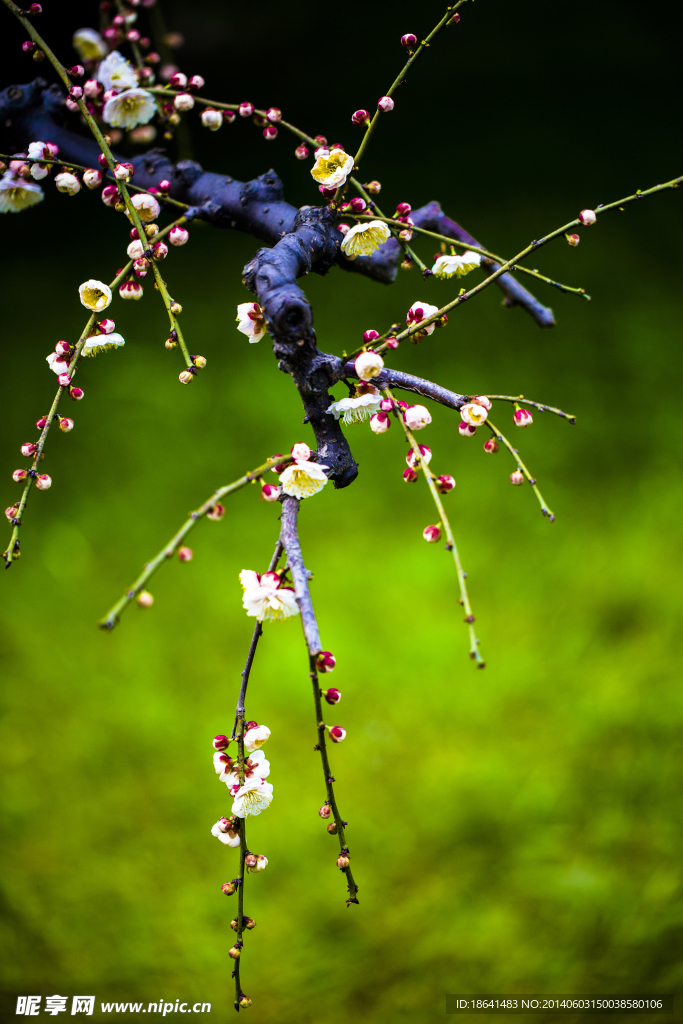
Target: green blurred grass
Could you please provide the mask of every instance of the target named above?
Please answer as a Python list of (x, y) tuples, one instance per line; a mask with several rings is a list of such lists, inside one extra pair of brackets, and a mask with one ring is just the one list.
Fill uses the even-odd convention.
[[(420, 531), (435, 518), (426, 488), (401, 482), (405, 445), (396, 427), (380, 438), (361, 425), (348, 431), (362, 471), (351, 489), (324, 491), (302, 507), (301, 533), (324, 642), (339, 658), (334, 680), (344, 699), (330, 714), (349, 734), (331, 753), (362, 904), (347, 911), (333, 846), (316, 813), (324, 796), (299, 622), (267, 626), (252, 678), (247, 712), (269, 725), (274, 803), (250, 828), (250, 846), (270, 858), (268, 871), (248, 881), (247, 910), (259, 923), (247, 942), (242, 975), (257, 1021), (430, 1021), (443, 1014), (445, 992), (680, 992), (682, 936), (680, 790), (681, 659), (680, 294), (675, 254), (681, 229), (680, 197), (672, 194), (598, 224), (574, 251), (559, 244), (538, 256), (538, 266), (562, 280), (588, 287), (593, 303), (538, 290), (558, 314), (559, 326), (543, 333), (520, 311), (502, 310), (494, 288), (453, 315), (446, 330), (398, 352), (393, 363), (465, 392), (519, 393), (566, 408), (578, 416), (576, 428), (544, 415), (514, 437), (558, 519), (544, 521), (530, 489), (510, 487), (511, 460), (458, 437), (455, 414), (439, 408), (423, 438), (434, 450), (433, 468), (458, 478), (448, 501), (470, 584), (487, 670), (470, 666), (451, 561), (440, 545), (424, 545)], [(230, 806), (211, 766), (211, 737), (229, 726), (252, 625), (241, 610), (238, 570), (264, 568), (276, 539), (278, 507), (259, 502), (257, 487), (231, 497), (222, 523), (202, 523), (192, 536), (193, 562), (166, 565), (151, 585), (157, 604), (147, 613), (131, 608), (111, 636), (96, 631), (95, 623), (198, 502), (272, 453), (311, 438), (291, 383), (275, 367), (267, 341), (252, 347), (234, 329), (234, 305), (248, 296), (238, 279), (254, 243), (200, 227), (163, 268), (183, 313), (190, 350), (207, 356), (208, 366), (191, 388), (178, 387), (179, 359), (162, 348), (167, 324), (150, 287), (141, 304), (114, 303), (113, 314), (127, 347), (84, 364), (73, 434), (50, 437), (45, 467), (55, 481), (49, 493), (33, 495), (22, 531), (23, 558), (5, 577), (3, 721), (5, 955), (0, 974), (6, 991), (97, 992), (99, 998), (210, 1000), (225, 1018), (230, 1012), (229, 922), (235, 910), (218, 889), (235, 872), (236, 854), (211, 839), (209, 827)], [(2, 480), (10, 504), (18, 449), (50, 402), (55, 380), (42, 362), (58, 337), (73, 337), (84, 321), (75, 288), (86, 276), (108, 277), (121, 260), (122, 228), (112, 214), (96, 251), (82, 251), (69, 219), (76, 207), (60, 195), (49, 207), (60, 256), (30, 246), (30, 215), (3, 223), (8, 250), (20, 254), (4, 269), (6, 373)], [(447, 288), (406, 273), (388, 290), (335, 270), (326, 279), (306, 278), (321, 348), (338, 352)], [(565, 214), (512, 201), (501, 226), (484, 207), (460, 213), (492, 247), (509, 252)], [(495, 421), (512, 431), (509, 408), (501, 406)]]

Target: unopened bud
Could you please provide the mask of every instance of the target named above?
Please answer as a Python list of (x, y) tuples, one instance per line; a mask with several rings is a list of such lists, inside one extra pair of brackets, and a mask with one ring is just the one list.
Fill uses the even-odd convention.
[(370, 182), (365, 184), (364, 187), (367, 192), (374, 195), (380, 193), (382, 187), (380, 181), (374, 180)]
[(404, 470), (403, 475), (404, 482), (416, 482), (418, 479), (418, 474), (416, 470), (412, 468), (407, 468), (409, 469)]
[(378, 331), (370, 329), (364, 332), (363, 337), (364, 343), (369, 343), (379, 338), (380, 336)]
[(18, 469), (13, 472), (12, 477), (15, 482), (22, 482), (28, 478), (28, 472), (24, 469)]
[(395, 103), (391, 97), (387, 96), (382, 96), (378, 101), (378, 108), (383, 112), (390, 112), (394, 109)]
[(176, 301), (172, 301), (170, 307), (171, 312), (176, 315), (181, 313), (183, 308), (181, 304)]
[(495, 453), (499, 451), (499, 447), (495, 438), (491, 437), (484, 444), (483, 449), (488, 453)]
[(119, 287), (119, 294), (122, 299), (138, 301), (143, 296), (143, 287), (137, 281), (127, 280)]
[(170, 192), (171, 186), (171, 182), (166, 179), (162, 179), (158, 184), (159, 193), (166, 194)]
[(597, 216), (595, 212), (591, 209), (583, 209), (580, 213), (578, 218), (581, 224), (585, 226), (589, 226), (594, 224), (597, 220)]
[(241, 117), (249, 117), (253, 114), (254, 110), (254, 105), (250, 102), (246, 101), (241, 103), (240, 103), (238, 112)]
[(326, 702), (331, 705), (334, 705), (339, 703), (341, 699), (341, 693), (338, 689), (334, 688), (329, 688), (322, 693)]
[(369, 381), (379, 376), (384, 366), (383, 358), (377, 353), (370, 350), (359, 355), (355, 361), (354, 367), (356, 375), (363, 381)]
[(230, 741), (228, 737), (223, 734), (219, 734), (213, 738), (212, 744), (215, 750), (220, 751), (226, 750), (229, 745)]
[(252, 1001), (246, 994), (242, 993), (239, 998), (238, 1005), (243, 1009), (247, 1008), (252, 1005)]
[(513, 419), (516, 426), (521, 427), (526, 427), (533, 423), (533, 416), (529, 410), (522, 408), (517, 408), (513, 415)]
[(125, 164), (117, 163), (114, 168), (114, 177), (118, 180), (127, 181), (130, 176), (130, 172), (128, 166)]
[(239, 960), (241, 951), (237, 946), (233, 946), (229, 951), (228, 955), (235, 960)]
[[(83, 86), (85, 95), (90, 99), (97, 99), (103, 94), (104, 88), (102, 83), (95, 79), (88, 79)], [(106, 157), (105, 162), (106, 164)]]
[(370, 119), (370, 115), (368, 111), (363, 109), (359, 109), (353, 113), (352, 118), (352, 123), (356, 125), (363, 125), (368, 123)]
[(276, 138), (278, 134), (278, 130), (276, 126), (271, 124), (267, 126), (263, 129), (263, 134), (264, 138), (268, 141), (272, 141)]
[(295, 150), (295, 156), (300, 160), (306, 159), (309, 155), (309, 149), (304, 145), (298, 145)]
[[(257, 873), (263, 870), (267, 867), (268, 861), (267, 857), (264, 855), (256, 855), (256, 863), (253, 865), (248, 865), (248, 870), (252, 873)], [(245, 859), (245, 865), (246, 863), (246, 857)]]
[(38, 430), (43, 430), (47, 423), (47, 417), (43, 416), (36, 421), (36, 426)]
[(423, 538), (428, 542), (432, 543), (438, 541), (442, 535), (439, 526), (431, 525), (425, 528), (423, 532)]
[(59, 421), (59, 429), (63, 432), (69, 432), (73, 429), (74, 425), (74, 421), (67, 417), (61, 417)]
[(417, 37), (412, 33), (407, 33), (401, 37), (401, 45), (405, 48), (410, 50), (410, 49), (414, 48), (417, 42)]
[(319, 672), (324, 673), (332, 672), (336, 665), (336, 660), (332, 653), (327, 651), (320, 651), (316, 657), (316, 665)]
[(476, 427), (469, 423), (463, 421), (459, 423), (458, 428), (459, 434), (464, 437), (472, 437), (476, 432)]
[(510, 481), (513, 485), (518, 486), (524, 483), (524, 475), (518, 468), (510, 476)]
[(177, 553), (178, 559), (182, 562), (188, 562), (192, 560), (193, 556), (193, 552), (191, 548), (185, 546), (180, 548)]
[(102, 174), (98, 169), (90, 168), (83, 173), (83, 182), (89, 190), (95, 189), (102, 183)]
[(186, 244), (189, 238), (189, 231), (180, 225), (176, 225), (169, 233), (168, 239), (173, 246), (180, 246)]
[(179, 375), (179, 380), (182, 384), (186, 385), (192, 382), (194, 375), (188, 370), (183, 370)]
[(292, 457), (297, 461), (310, 461), (311, 449), (306, 443), (296, 443), (291, 450)]
[(370, 427), (373, 432), (377, 434), (383, 433), (390, 429), (391, 425), (391, 420), (388, 414), (383, 411), (379, 411), (379, 412), (372, 414), (370, 418)]
[(346, 730), (342, 727), (336, 726), (334, 727), (329, 727), (329, 734), (332, 741), (336, 743), (342, 742), (346, 737)]
[(565, 236), (567, 241), (570, 246), (574, 247), (579, 245), (580, 241), (580, 235), (576, 233), (566, 234)]
[(71, 376), (67, 371), (58, 375), (58, 382), (61, 387), (68, 387), (71, 382)]
[(223, 122), (223, 115), (221, 111), (213, 108), (207, 108), (202, 112), (201, 119), (203, 125), (213, 131), (219, 130)]
[(245, 865), (249, 868), (256, 867), (257, 859), (256, 855), (250, 853), (245, 856)]
[(436, 486), (438, 491), (443, 494), (447, 493), (456, 486), (456, 481), (451, 475), (440, 475), (436, 481)]
[(195, 89), (199, 90), (203, 88), (205, 84), (204, 78), (200, 75), (194, 75), (189, 78), (189, 80), (187, 84), (190, 89)]
[(21, 454), (25, 457), (31, 458), (35, 455), (37, 450), (37, 444), (30, 442), (22, 445), (20, 451), (21, 449)]
[[(420, 464), (420, 460), (412, 447), (411, 446), (406, 455), (406, 462), (409, 467), (414, 468), (419, 468)], [(418, 445), (422, 460), (426, 465), (431, 461), (432, 455), (431, 449), (423, 445)]]
[(331, 810), (331, 806), (326, 803), (319, 809), (318, 815), (323, 819), (328, 819), (331, 815), (332, 811)]
[(341, 853), (336, 860), (336, 865), (340, 870), (344, 870), (349, 867), (350, 863), (350, 859), (347, 853)]
[(227, 882), (222, 884), (221, 891), (226, 895), (233, 895), (236, 891), (236, 885), (232, 882)]
[(404, 420), (409, 429), (414, 431), (419, 430), (430, 424), (432, 420), (431, 415), (425, 406), (419, 405), (412, 405), (407, 408), (404, 414)]
[[(118, 191), (116, 187), (112, 185), (110, 186), (105, 186), (102, 191), (101, 197), (104, 204), (110, 207), (114, 207), (118, 200)], [(105, 165), (106, 167), (106, 160)]]
[(281, 488), (277, 485), (269, 484), (262, 484), (261, 497), (264, 501), (272, 502), (277, 501), (280, 495)]
[(489, 412), (492, 407), (492, 401), (486, 396), (480, 395), (476, 396), (472, 399), (472, 403), (477, 404), (484, 408)]
[(354, 197), (348, 204), (350, 208), (353, 212), (358, 214), (363, 213), (367, 206), (365, 200), (360, 197)]
[(169, 85), (173, 88), (182, 90), (186, 88), (188, 83), (187, 76), (181, 72), (177, 72), (172, 74), (169, 80)]
[(83, 89), (80, 85), (75, 85), (70, 88), (69, 93), (69, 98), (75, 101), (82, 99), (83, 95)]
[(52, 484), (52, 478), (47, 474), (41, 474), (36, 477), (35, 484), (36, 488), (40, 490), (46, 490), (50, 488)]
[(224, 516), (225, 510), (223, 506), (219, 504), (215, 504), (206, 514), (207, 518), (213, 521), (218, 521)]
[(152, 246), (152, 251), (155, 259), (160, 260), (164, 259), (168, 254), (168, 247), (163, 241), (159, 241)]
[(22, 51), (26, 53), (31, 53), (35, 47), (35, 42), (28, 40), (22, 43)]
[(327, 832), (330, 834), (337, 834), (338, 828), (336, 822), (330, 822), (327, 826)]
[(194, 97), (189, 93), (180, 93), (174, 97), (174, 106), (177, 111), (185, 112), (191, 110), (195, 105)]
[(19, 505), (18, 503), (5, 509), (5, 514), (7, 519), (11, 521), (15, 519), (19, 510)]
[(410, 204), (405, 202), (397, 204), (396, 215), (398, 217), (402, 217), (407, 216), (411, 212), (412, 208)]
[(142, 590), (137, 597), (137, 604), (142, 608), (147, 608), (151, 607), (154, 603), (154, 599), (152, 595), (146, 590)]

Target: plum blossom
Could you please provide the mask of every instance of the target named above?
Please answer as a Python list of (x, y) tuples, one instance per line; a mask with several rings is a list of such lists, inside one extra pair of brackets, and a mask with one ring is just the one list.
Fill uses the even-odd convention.
[(301, 500), (318, 492), (329, 481), (324, 471), (329, 467), (308, 461), (299, 461), (288, 466), (279, 478), (284, 493), (295, 497)]
[(354, 164), (353, 156), (346, 154), (343, 149), (336, 148), (331, 150), (325, 148), (321, 148), (316, 151), (316, 162), (311, 171), (312, 175), (319, 185), (329, 188), (339, 188), (346, 182), (348, 175), (352, 172)]
[(46, 359), (51, 370), (58, 375), (68, 372), (69, 366), (68, 362), (63, 361), (62, 357), (56, 352), (51, 352), (46, 358)]
[[(440, 307), (422, 302), (415, 302), (409, 309), (406, 320), (406, 324), (410, 328), (420, 323), (425, 319), (437, 313)], [(423, 328), (418, 336), (431, 335), (436, 327), (435, 323), (431, 323)]]
[(487, 408), (477, 403), (468, 403), (460, 408), (460, 414), (462, 419), (465, 423), (475, 427), (482, 425), (486, 421), (488, 414)]
[(244, 590), (243, 599), (243, 606), (248, 616), (256, 617), (258, 621), (285, 619), (300, 612), (293, 589), (281, 587), (269, 578), (276, 574), (266, 574), (260, 578), (256, 572), (244, 570), (240, 573), (240, 581)]
[(40, 186), (22, 179), (15, 178), (12, 171), (6, 171), (0, 179), (0, 213), (16, 213), (35, 205), (44, 198), (44, 194)]
[(343, 424), (352, 424), (361, 422), (379, 410), (382, 399), (376, 388), (372, 388), (372, 392), (349, 397), (333, 402), (325, 412), (334, 416), (337, 421), (341, 416)]
[(72, 38), (72, 44), (82, 60), (86, 61), (97, 60), (105, 56), (107, 48), (102, 38), (98, 32), (90, 28), (83, 28), (76, 31)]
[(248, 864), (248, 871), (251, 873), (255, 873), (263, 870), (267, 867), (268, 861), (267, 857), (264, 855), (258, 854), (260, 855), (256, 855), (256, 864)]
[[(137, 212), (140, 219), (143, 223), (151, 223), (160, 215), (160, 206), (155, 196), (149, 193), (138, 193), (131, 197), (131, 202)], [(129, 220), (131, 215), (126, 210)]]
[(360, 354), (355, 361), (354, 367), (356, 373), (361, 380), (367, 382), (379, 376), (384, 366), (384, 362), (381, 356), (377, 353), (373, 351), (367, 351)]
[(408, 407), (404, 414), (404, 419), (406, 424), (410, 430), (418, 430), (423, 428), (432, 422), (432, 418), (430, 413), (423, 405), (414, 405)]
[(240, 839), (239, 832), (233, 831), (234, 822), (226, 818), (222, 818), (214, 824), (211, 830), (211, 834), (217, 838), (226, 845), (234, 848), (240, 846)]
[(107, 124), (127, 130), (145, 124), (151, 120), (156, 111), (156, 104), (152, 94), (141, 88), (131, 88), (109, 98), (106, 103), (102, 115), (103, 119)]
[(132, 66), (120, 52), (114, 50), (100, 63), (97, 73), (97, 80), (101, 82), (105, 90), (115, 89), (120, 90), (134, 89), (138, 84), (138, 79)]
[(233, 815), (241, 818), (258, 815), (269, 806), (273, 798), (273, 785), (256, 776), (250, 779), (237, 791), (231, 810)]
[(263, 337), (266, 332), (265, 318), (262, 307), (258, 303), (252, 302), (238, 304), (237, 311), (238, 330), (249, 338), (249, 343), (257, 343)]
[(111, 333), (107, 334), (99, 334), (90, 336), (86, 341), (81, 354), (87, 357), (92, 357), (115, 348), (122, 347), (125, 343), (124, 338), (118, 333)]
[(266, 725), (253, 725), (248, 729), (244, 735), (244, 745), (247, 752), (251, 753), (257, 750), (265, 744), (271, 735), (271, 731)]
[(470, 250), (461, 254), (443, 255), (436, 260), (432, 269), (432, 274), (439, 278), (447, 279), (454, 276), (461, 277), (465, 275), (477, 267), (481, 265), (481, 258), (480, 254)]
[(94, 279), (90, 279), (79, 286), (79, 292), (81, 303), (87, 308), (98, 313), (108, 307), (112, 300), (112, 292), (108, 285), (100, 281)]
[(383, 221), (376, 220), (363, 224), (357, 224), (349, 229), (346, 233), (341, 244), (341, 250), (347, 258), (354, 259), (359, 255), (371, 255), (390, 238), (391, 233), (387, 225)]

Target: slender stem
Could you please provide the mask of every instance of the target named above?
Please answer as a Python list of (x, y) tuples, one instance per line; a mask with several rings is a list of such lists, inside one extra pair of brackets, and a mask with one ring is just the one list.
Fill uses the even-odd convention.
[[(140, 48), (136, 42), (130, 42), (129, 40), (136, 66), (140, 70), (143, 66), (143, 60)], [(127, 12), (122, 0), (115, 0), (116, 7), (119, 14), (125, 16)]]
[(97, 623), (101, 628), (112, 629), (118, 623), (120, 615), (141, 590), (160, 566), (172, 556), (181, 543), (198, 522), (211, 510), (220, 499), (261, 478), (267, 471), (275, 466), (283, 468), (291, 462), (291, 456), (283, 456), (282, 458), (272, 459), (235, 481), (217, 490), (197, 509), (189, 514), (188, 518), (181, 528), (161, 550), (152, 561), (148, 562), (141, 574), (112, 609)]
[(475, 620), (470, 603), (467, 588), (465, 581), (466, 575), (463, 570), (454, 536), (440, 496), (434, 482), (436, 478), (429, 468), (422, 455), (420, 448), (413, 434), (408, 427), (389, 387), (382, 389), (385, 396), (393, 402), (393, 413), (397, 420), (402, 424), (403, 430), (425, 476), (447, 537), (446, 549), (452, 553), (458, 579), (460, 591), (459, 603), (463, 606), (466, 614), (464, 620), (468, 627), (470, 643), (470, 658), (476, 662), (478, 668), (485, 668), (485, 663), (479, 651), (479, 642), (473, 624)]
[[(240, 864), (237, 907), (237, 924), (235, 945), (241, 950), (243, 946), (242, 934), (243, 930), (244, 900), (245, 864), (247, 853), (246, 816), (240, 820)], [(244, 786), (245, 778), (244, 719), (244, 707), (240, 713), (238, 709), (237, 726), (238, 766), (238, 774), (240, 786)], [(241, 956), (234, 961), (235, 965), (233, 973), (235, 981), (235, 1008), (238, 1013), (240, 1009), (239, 1002), (242, 994), (241, 989), (240, 972)], [(252, 646), (256, 648), (252, 639)]]
[(549, 508), (536, 484), (536, 480), (532, 475), (520, 457), (517, 451), (508, 440), (488, 418), (486, 424), (496, 438), (504, 444), (515, 460), (519, 469), (527, 479), (531, 486), (539, 502), (541, 509), (543, 515), (548, 517), (551, 523), (556, 519), (554, 514)]
[(541, 411), (548, 411), (562, 418), (567, 419), (569, 423), (576, 424), (576, 418), (574, 414), (569, 414), (557, 408), (529, 400), (523, 396), (487, 395), (490, 400), (502, 400), (531, 406)]
[[(460, 0), (446, 9), (446, 13), (432, 31), (411, 54), (406, 64), (385, 94), (386, 96), (391, 97), (395, 91), (404, 81), (406, 74), (425, 48), (429, 47), (432, 41), (439, 32), (443, 30), (452, 18), (457, 10), (467, 0)], [(354, 160), (355, 168), (358, 167), (367, 147), (376, 126), (378, 119), (382, 112), (378, 108), (367, 127), (363, 138)]]

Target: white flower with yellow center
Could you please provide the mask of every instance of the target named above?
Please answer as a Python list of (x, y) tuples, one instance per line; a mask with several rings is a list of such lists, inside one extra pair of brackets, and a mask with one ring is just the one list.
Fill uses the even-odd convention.
[(7, 171), (0, 180), (0, 213), (6, 213), (11, 212), (16, 213), (35, 205), (43, 199), (44, 195), (41, 187), (31, 182), (15, 178), (11, 171)]
[(378, 411), (383, 397), (377, 392), (373, 394), (365, 394), (353, 397), (348, 397), (332, 403), (325, 412), (334, 416), (338, 420), (341, 416), (343, 424), (352, 424), (362, 422), (372, 414)]
[(127, 130), (148, 123), (156, 113), (156, 104), (153, 95), (142, 88), (131, 88), (112, 97), (106, 103), (102, 115), (103, 119), (107, 124)]
[[(152, 193), (137, 193), (131, 197), (131, 202), (136, 210), (141, 221), (148, 224), (156, 220), (160, 213), (160, 204)], [(129, 220), (131, 220), (130, 213), (126, 209), (126, 214)], [(155, 237), (156, 231), (148, 237)]]
[(258, 815), (269, 806), (273, 798), (273, 785), (257, 777), (247, 780), (237, 792), (232, 806), (231, 813), (241, 818)]
[(125, 343), (124, 338), (118, 333), (112, 333), (108, 334), (100, 334), (89, 337), (86, 341), (81, 354), (87, 357), (92, 357), (115, 348), (122, 347)]
[(262, 309), (258, 303), (252, 302), (246, 302), (237, 305), (237, 315), (236, 319), (238, 323), (237, 329), (248, 337), (250, 343), (255, 343), (259, 341), (266, 332), (265, 319)]
[(260, 581), (257, 573), (245, 570), (240, 573), (240, 581), (244, 589), (243, 600), (243, 606), (249, 617), (256, 617), (258, 621), (285, 619), (300, 612), (293, 591), (287, 588), (281, 588), (272, 585), (272, 581), (266, 578), (264, 583)]
[(271, 736), (271, 731), (266, 725), (258, 725), (248, 729), (244, 736), (244, 742), (245, 748), (250, 754), (264, 745)]
[(87, 28), (83, 28), (75, 32), (72, 38), (72, 44), (83, 61), (89, 61), (98, 60), (106, 55), (107, 48), (102, 38), (98, 32), (93, 29)]
[(481, 255), (473, 251), (469, 250), (461, 254), (445, 255), (440, 256), (436, 261), (432, 269), (432, 274), (438, 278), (447, 279), (454, 276), (461, 277), (480, 266), (481, 262)]
[(138, 85), (138, 79), (132, 66), (121, 53), (115, 50), (110, 53), (100, 64), (97, 73), (97, 78), (103, 85), (106, 90), (116, 89), (121, 90), (126, 90), (134, 88)]
[(382, 221), (377, 220), (362, 224), (357, 224), (347, 231), (341, 245), (342, 252), (350, 259), (354, 259), (359, 255), (371, 255), (392, 236), (389, 227)]
[(99, 312), (108, 307), (112, 300), (112, 292), (108, 285), (100, 281), (94, 279), (90, 279), (79, 286), (79, 292), (81, 303), (87, 308), (95, 312)]
[(292, 464), (285, 470), (279, 478), (284, 493), (302, 499), (311, 496), (321, 490), (328, 481), (324, 471), (327, 467), (308, 461), (301, 461)]
[(353, 156), (346, 154), (343, 149), (338, 148), (331, 150), (322, 148), (317, 151), (317, 160), (310, 173), (319, 184), (327, 188), (339, 188), (346, 182), (348, 175), (352, 172), (354, 164)]
[(461, 419), (470, 426), (477, 427), (483, 424), (487, 420), (488, 412), (486, 408), (476, 403), (468, 403), (460, 409)]

